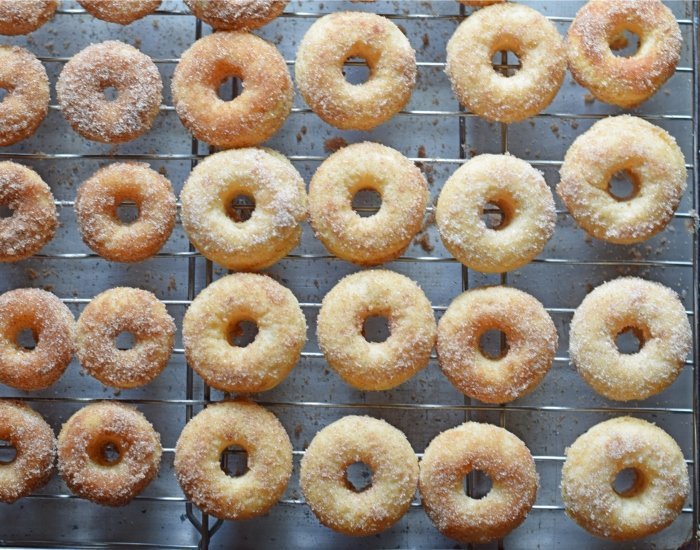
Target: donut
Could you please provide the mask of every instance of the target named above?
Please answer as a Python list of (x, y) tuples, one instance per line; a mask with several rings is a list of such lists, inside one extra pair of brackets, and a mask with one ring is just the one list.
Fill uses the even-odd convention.
[[(347, 275), (324, 297), (317, 321), (318, 343), (330, 367), (339, 374), (344, 381), (356, 388), (364, 390), (385, 390), (398, 386), (427, 366), (436, 337), (436, 324), (430, 303), (418, 285), (403, 275), (386, 270), (370, 270)], [(379, 316), (386, 318), (390, 334), (384, 342), (370, 342), (363, 336), (363, 325), (368, 317)]]
[[(58, 99), (63, 115), (77, 133), (90, 140), (106, 143), (119, 143), (132, 140), (147, 132), (151, 127), (159, 111), (162, 98), (162, 82), (158, 69), (150, 58), (135, 48), (120, 41), (108, 41), (97, 44), (92, 44), (71, 58), (65, 65), (59, 76), (56, 86)], [(117, 98), (111, 101), (104, 93), (109, 87), (117, 90)]]
[[(554, 231), (556, 222), (556, 214), (553, 196), (541, 173), (526, 162), (508, 154), (502, 155), (483, 154), (473, 158), (460, 167), (446, 182), (439, 196), (435, 213), (437, 225), (442, 242), (450, 253), (459, 261), (468, 267), (481, 272), (494, 273), (512, 271), (528, 263), (541, 253)], [(502, 221), (496, 227), (488, 227), (481, 217), (489, 204), (495, 204), (502, 213)]]
[[(171, 354), (176, 326), (165, 307), (151, 292), (135, 288), (118, 287), (102, 292), (87, 305), (78, 319), (76, 330), (77, 355), (81, 365), (86, 372), (104, 384), (112, 387), (125, 389), (143, 386), (150, 382), (164, 370)], [(116, 339), (121, 332), (132, 333), (135, 342), (132, 348), (123, 350), (117, 348)]]
[[(561, 170), (557, 192), (576, 222), (593, 237), (617, 244), (630, 244), (645, 241), (662, 230), (672, 218), (686, 187), (686, 173), (684, 157), (674, 138), (663, 129), (637, 117), (623, 115), (600, 120), (575, 140), (566, 153)], [(615, 173), (623, 171), (629, 176), (634, 188), (632, 196), (624, 198), (616, 197), (610, 190), (610, 180)]]
[[(169, 238), (175, 224), (177, 212), (176, 199), (170, 181), (144, 163), (114, 163), (100, 169), (79, 187), (75, 204), (75, 211), (79, 229), (84, 242), (94, 251), (110, 261), (135, 262), (144, 260), (156, 254)], [(135, 203), (138, 210), (137, 220), (125, 224), (118, 218), (117, 208), (126, 201)]]
[[(291, 78), (284, 59), (274, 45), (253, 34), (242, 32), (217, 32), (197, 40), (182, 56), (173, 74), (172, 87), (174, 105), (183, 125), (198, 139), (218, 148), (237, 148), (258, 145), (273, 136), (282, 126), (291, 111), (294, 93)], [(241, 79), (244, 89), (242, 94), (230, 101), (222, 100), (218, 94), (219, 85), (231, 76)]]
[[(361, 265), (375, 265), (395, 259), (403, 253), (417, 232), (421, 230), (426, 206), (429, 199), (427, 183), (418, 167), (394, 149), (375, 143), (366, 142), (347, 146), (334, 153), (319, 166), (311, 181), (309, 191), (309, 206), (312, 227), (317, 237), (330, 252), (343, 259)], [(352, 208), (353, 195), (363, 190), (372, 190), (381, 195), (381, 207), (377, 213), (368, 217), (360, 217)]]
[[(384, 531), (399, 521), (409, 508), (417, 487), (419, 471), (417, 458), (405, 435), (399, 430), (383, 420), (365, 416), (345, 416), (322, 429), (314, 437), (301, 460), (300, 483), (306, 502), (322, 524), (340, 533), (356, 536), (368, 536)], [(358, 492), (348, 480), (347, 468), (357, 462), (365, 463), (372, 471), (371, 485)]]
[[(680, 373), (692, 344), (692, 332), (685, 309), (678, 296), (673, 290), (658, 283), (634, 277), (622, 277), (596, 287), (583, 301), (576, 310), (571, 323), (569, 340), (571, 360), (584, 380), (598, 393), (609, 399), (624, 401), (645, 399), (662, 391), (674, 382)], [(619, 351), (615, 340), (618, 335), (631, 329), (640, 341), (640, 348), (637, 353), (625, 354)]]
[[(502, 538), (522, 523), (534, 504), (538, 488), (539, 479), (531, 453), (520, 439), (505, 429), (484, 423), (468, 422), (443, 432), (433, 439), (426, 449), (420, 464), (419, 487), (423, 506), (428, 516), (442, 534), (450, 538), (466, 543), (485, 543), (498, 538)], [(463, 480), (471, 471), (479, 471), (488, 475), (492, 483), (490, 491), (481, 499), (475, 499), (464, 493)]]
[[(222, 391), (244, 393), (266, 391), (278, 385), (296, 365), (306, 340), (306, 321), (297, 300), (291, 292), (268, 276), (255, 274), (239, 273), (226, 276), (212, 283), (197, 296), (185, 314), (183, 322), (183, 342), (188, 363), (209, 385)], [(258, 331), (253, 342), (245, 346), (236, 345), (234, 339), (241, 323), (246, 321), (254, 323)]]
[[(457, 297), (450, 305), (440, 320), (438, 327), (437, 349), (440, 367), (452, 384), (466, 396), (488, 403), (505, 403), (526, 395), (540, 383), (551, 367), (558, 345), (557, 331), (552, 320), (540, 302), (532, 296), (514, 288), (496, 286), (469, 290)], [(501, 356), (494, 357), (480, 349), (480, 338), (489, 330), (500, 330), (506, 337), (506, 348)]]
[[(659, 0), (590, 0), (578, 11), (568, 30), (566, 49), (570, 71), (575, 80), (590, 91), (596, 98), (604, 102), (626, 108), (635, 107), (651, 97), (674, 73), (679, 60), (682, 40), (680, 28), (672, 12)], [(623, 31), (633, 32), (639, 39), (639, 49), (629, 57), (614, 55), (612, 48)]]
[(0, 204), (9, 208), (11, 215), (5, 218), (0, 218), (0, 262), (15, 262), (32, 256), (53, 238), (58, 222), (58, 217), (53, 196), (49, 187), (36, 172), (22, 165), (9, 161), (2, 161), (0, 165)]
[[(555, 26), (537, 11), (526, 6), (512, 3), (503, 3), (482, 8), (465, 19), (450, 38), (447, 45), (446, 71), (459, 102), (476, 114), (489, 120), (507, 123), (519, 122), (541, 112), (552, 102), (563, 82), (566, 71), (566, 58), (564, 42)], [(494, 70), (492, 63), (493, 54), (499, 51), (513, 51), (520, 60), (520, 67), (514, 75), (508, 77)]]
[(78, 2), (88, 13), (97, 18), (109, 22), (127, 25), (152, 13), (160, 6), (162, 0), (78, 0)]
[[(295, 64), (295, 75), (297, 86), (306, 103), (321, 119), (337, 128), (347, 130), (369, 130), (389, 120), (404, 107), (410, 99), (416, 80), (416, 64), (415, 53), (407, 38), (395, 24), (383, 17), (372, 13), (350, 12), (338, 12), (321, 17), (308, 30), (300, 43)], [(370, 71), (368, 80), (361, 84), (351, 84), (344, 77), (343, 68), (346, 61), (354, 56), (364, 59)]]
[[(680, 513), (690, 488), (688, 474), (682, 451), (672, 437), (654, 424), (633, 417), (619, 417), (595, 425), (577, 439), (566, 451), (566, 459), (562, 469), (561, 492), (566, 514), (587, 531), (599, 537), (619, 541), (638, 539), (660, 531), (672, 523)], [(634, 485), (626, 491), (618, 492), (613, 485), (618, 473), (631, 469), (635, 475)]]
[[(186, 497), (204, 513), (223, 519), (243, 520), (263, 515), (279, 501), (286, 488), (292, 473), (292, 445), (284, 428), (275, 415), (259, 405), (243, 400), (235, 400), (211, 404), (189, 421), (183, 430), (176, 444), (174, 465), (176, 477)], [(221, 467), (221, 456), (228, 447), (235, 445), (242, 447), (247, 454), (247, 470), (242, 476), (230, 477)]]
[[(58, 437), (58, 463), (61, 476), (70, 490), (80, 497), (105, 506), (122, 506), (127, 504), (145, 488), (157, 476), (162, 452), (160, 437), (146, 417), (136, 409), (121, 403), (110, 401), (90, 404), (73, 414), (63, 426)], [(110, 452), (116, 452), (117, 456), (113, 459)]]
[[(229, 269), (257, 271), (273, 264), (290, 252), (300, 241), (302, 230), (300, 223), (307, 218), (307, 200), (304, 181), (289, 161), (279, 153), (266, 149), (247, 148), (222, 152), (209, 156), (195, 167), (185, 184), (181, 194), (182, 209), (181, 214), (183, 226), (192, 244), (207, 258)], [(249, 219), (242, 222), (232, 207), (232, 201), (241, 196), (253, 198), (254, 209)]]
[(13, 36), (27, 34), (37, 29), (52, 19), (59, 4), (59, 0), (2, 0), (0, 3), (0, 34)]
[(279, 16), (284, 10), (290, 0), (185, 0), (185, 3), (195, 16), (207, 23), (217, 30), (234, 31), (255, 29), (263, 26)]

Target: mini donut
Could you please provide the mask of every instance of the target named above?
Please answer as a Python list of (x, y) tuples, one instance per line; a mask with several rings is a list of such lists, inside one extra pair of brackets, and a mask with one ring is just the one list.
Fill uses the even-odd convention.
[[(637, 418), (619, 417), (595, 425), (577, 439), (566, 451), (566, 458), (562, 470), (561, 493), (567, 515), (589, 532), (596, 536), (617, 541), (634, 540), (660, 531), (672, 523), (680, 513), (690, 488), (687, 468), (681, 449), (671, 436), (653, 424)], [(625, 469), (633, 469), (636, 478), (632, 487), (624, 492), (617, 492), (613, 484), (618, 474)]]
[[(598, 393), (609, 399), (624, 401), (645, 399), (662, 391), (674, 382), (681, 371), (692, 344), (692, 334), (687, 315), (678, 295), (671, 289), (658, 283), (634, 277), (623, 277), (600, 285), (587, 295), (575, 312), (571, 323), (569, 340), (571, 360), (584, 380)], [(641, 342), (638, 353), (622, 354), (615, 343), (616, 336), (630, 328)]]
[[(312, 226), (317, 237), (330, 252), (343, 259), (361, 265), (375, 265), (395, 259), (403, 253), (417, 232), (422, 228), (424, 215), (429, 196), (426, 180), (418, 167), (394, 149), (375, 143), (366, 142), (347, 146), (333, 154), (321, 164), (312, 178), (309, 190), (309, 203)], [(352, 208), (352, 197), (361, 190), (374, 190), (383, 198), (378, 213), (368, 217), (360, 217)]]
[[(82, 367), (89, 374), (104, 384), (112, 387), (126, 389), (142, 386), (150, 382), (161, 373), (166, 366), (172, 350), (176, 326), (165, 307), (151, 292), (135, 288), (118, 287), (108, 290), (98, 295), (87, 305), (78, 319), (76, 331), (77, 355)], [(123, 350), (117, 348), (116, 339), (121, 332), (131, 333), (135, 340), (133, 347)]]
[[(370, 270), (347, 275), (324, 297), (317, 321), (318, 343), (330, 367), (334, 369), (345, 382), (360, 390), (385, 390), (398, 386), (427, 366), (436, 337), (436, 324), (430, 303), (418, 285), (403, 275), (386, 270)], [(363, 323), (371, 316), (386, 317), (390, 334), (384, 342), (370, 342), (363, 336)]]
[(152, 13), (160, 6), (162, 0), (78, 0), (78, 3), (89, 13), (95, 17), (102, 20), (123, 25), (127, 25)]
[[(291, 292), (268, 276), (255, 274), (239, 273), (226, 276), (212, 283), (197, 296), (188, 309), (183, 320), (183, 342), (188, 363), (209, 385), (222, 391), (242, 393), (266, 391), (278, 385), (296, 365), (306, 340), (306, 321), (297, 300)], [(244, 347), (236, 345), (233, 339), (239, 326), (245, 320), (256, 324), (258, 331), (254, 341)]]
[[(369, 130), (389, 120), (404, 107), (410, 99), (416, 80), (416, 65), (415, 52), (406, 37), (396, 25), (384, 17), (372, 13), (350, 12), (338, 12), (321, 17), (309, 29), (300, 43), (295, 64), (295, 77), (298, 88), (309, 107), (324, 121), (338, 128), (348, 130)], [(359, 57), (366, 61), (370, 73), (367, 81), (361, 84), (351, 84), (344, 77), (343, 68), (346, 61), (353, 57)]]
[[(468, 267), (482, 272), (493, 273), (505, 272), (517, 269), (528, 263), (541, 253), (554, 231), (556, 222), (556, 214), (553, 196), (541, 173), (526, 162), (508, 154), (502, 155), (483, 154), (473, 158), (460, 167), (446, 182), (439, 196), (435, 214), (437, 225), (443, 244), (456, 259)], [(494, 204), (502, 211), (503, 218), (499, 226), (489, 228), (480, 217), (489, 203)]]
[[(114, 163), (100, 169), (78, 189), (75, 207), (79, 230), (84, 241), (92, 250), (110, 261), (131, 262), (142, 261), (156, 254), (169, 238), (175, 224), (177, 212), (176, 199), (170, 181), (144, 163)], [(117, 213), (118, 206), (125, 201), (135, 202), (139, 216), (131, 223), (125, 223), (120, 220)]]
[[(456, 298), (450, 305), (438, 324), (437, 350), (441, 369), (453, 385), (466, 396), (488, 403), (505, 403), (527, 394), (537, 386), (548, 372), (554, 359), (558, 344), (557, 332), (554, 323), (540, 302), (532, 296), (517, 289), (500, 286), (468, 290)], [(480, 349), (479, 340), (488, 330), (498, 330), (505, 334), (507, 348), (500, 357), (492, 357)]]
[[(418, 461), (410, 443), (402, 432), (385, 421), (367, 416), (346, 416), (325, 427), (314, 436), (301, 461), (300, 482), (306, 502), (322, 524), (340, 533), (355, 536), (368, 536), (384, 531), (399, 521), (409, 508), (416, 490), (419, 472)], [(366, 464), (372, 471), (371, 486), (359, 491), (352, 486), (347, 477), (347, 467), (359, 462)]]
[(246, 30), (255, 29), (263, 26), (279, 16), (284, 10), (290, 0), (185, 0), (185, 3), (195, 16), (207, 23), (217, 30)]
[[(132, 140), (149, 131), (159, 111), (162, 98), (162, 83), (159, 71), (151, 59), (135, 48), (120, 41), (107, 41), (97, 44), (92, 44), (71, 58), (60, 73), (56, 86), (58, 99), (63, 115), (77, 133), (90, 140), (106, 143), (119, 143)], [(109, 101), (104, 92), (109, 87), (117, 90), (117, 98)]]
[[(237, 148), (258, 145), (273, 136), (283, 125), (292, 108), (294, 90), (285, 60), (274, 45), (253, 34), (242, 32), (217, 32), (197, 40), (182, 56), (173, 74), (172, 87), (174, 105), (183, 125), (198, 139), (218, 148)], [(218, 90), (222, 82), (232, 76), (241, 79), (244, 88), (242, 93), (232, 100), (226, 101), (219, 97)]]
[(27, 34), (37, 29), (52, 19), (59, 4), (59, 0), (2, 0), (0, 3), (0, 34), (13, 36)]
[[(505, 536), (522, 523), (534, 504), (539, 484), (539, 479), (531, 453), (520, 439), (505, 429), (492, 425), (474, 422), (467, 422), (459, 426), (443, 432), (433, 439), (428, 446), (421, 461), (419, 485), (422, 502), (427, 515), (444, 536), (466, 543), (485, 543)], [(482, 499), (475, 499), (465, 494), (462, 481), (471, 471), (480, 471), (488, 475), (492, 483), (491, 489)]]
[[(680, 57), (682, 38), (679, 26), (672, 12), (658, 0), (590, 0), (579, 10), (569, 28), (567, 39), (567, 50), (569, 67), (575, 80), (590, 91), (596, 98), (604, 102), (626, 108), (635, 107), (651, 97), (674, 73)], [(639, 50), (628, 57), (614, 55), (612, 48), (623, 31), (631, 31), (639, 37)]]
[[(54, 295), (44, 290), (26, 288), (13, 290), (0, 295), (0, 383), (26, 391), (34, 391), (47, 388), (58, 380), (69, 364), (75, 351), (75, 319), (70, 310)], [(21, 332), (28, 329), (32, 331), (36, 345), (32, 350), (23, 348), (17, 340)]]
[[(236, 400), (211, 404), (189, 421), (183, 430), (176, 444), (174, 464), (176, 477), (186, 497), (204, 513), (223, 519), (239, 520), (253, 518), (264, 514), (278, 502), (284, 493), (292, 473), (292, 446), (288, 435), (276, 416), (261, 406), (248, 401)], [(221, 456), (227, 448), (234, 445), (242, 447), (247, 454), (247, 470), (242, 476), (230, 477), (221, 467)]]
[[(563, 82), (566, 71), (566, 59), (564, 42), (555, 26), (537, 11), (526, 6), (512, 3), (505, 3), (486, 7), (475, 12), (463, 21), (448, 42), (447, 49), (446, 71), (458, 100), (473, 113), (490, 120), (507, 123), (521, 121), (539, 113), (549, 105), (556, 95)], [(491, 57), (498, 51), (513, 51), (520, 60), (520, 69), (512, 76), (508, 77), (494, 70)]]
[[(272, 265), (292, 250), (300, 241), (302, 230), (300, 223), (307, 218), (307, 200), (304, 181), (289, 161), (279, 153), (266, 149), (247, 148), (222, 152), (209, 156), (195, 167), (185, 184), (181, 194), (182, 209), (181, 214), (183, 226), (190, 241), (205, 257), (229, 269), (257, 271)], [(254, 209), (249, 219), (241, 222), (231, 207), (232, 201), (241, 195), (254, 198)]]
[[(645, 241), (664, 229), (673, 216), (686, 187), (686, 172), (684, 156), (674, 138), (663, 129), (637, 117), (623, 115), (600, 120), (575, 140), (566, 153), (561, 170), (557, 192), (576, 222), (593, 237), (617, 244), (630, 244)], [(613, 196), (609, 189), (611, 177), (619, 171), (627, 172), (634, 186), (633, 196), (623, 199)]]

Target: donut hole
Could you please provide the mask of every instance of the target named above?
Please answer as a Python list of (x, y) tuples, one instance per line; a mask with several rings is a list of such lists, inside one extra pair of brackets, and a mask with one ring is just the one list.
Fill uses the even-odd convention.
[(238, 95), (238, 91), (239, 77), (235, 75), (229, 75), (222, 80), (219, 85), (217, 89), (217, 95), (221, 100), (226, 102), (234, 100)]
[(633, 468), (626, 468), (617, 473), (612, 485), (615, 492), (620, 496), (624, 498), (630, 498), (640, 493), (643, 489), (645, 485), (645, 480), (642, 472), (637, 469), (632, 467)]
[(616, 334), (615, 343), (619, 352), (623, 354), (635, 354), (639, 352), (644, 345), (645, 339), (643, 332), (635, 327), (626, 327)]
[(503, 49), (494, 52), (491, 59), (492, 66), (495, 72), (507, 78), (514, 76), (521, 68), (521, 60), (517, 53), (509, 49)]
[(136, 336), (132, 332), (126, 331), (121, 331), (115, 339), (115, 345), (118, 349), (122, 351), (132, 349), (136, 344)]
[(9, 90), (5, 88), (0, 86), (0, 103), (3, 101), (8, 94), (9, 92)]
[(120, 223), (127, 225), (134, 224), (132, 223), (136, 222), (139, 216), (139, 208), (137, 204), (131, 201), (124, 201), (117, 205), (116, 210), (116, 216)]
[(365, 339), (366, 340), (371, 343), (381, 343), (387, 340), (391, 334), (388, 320), (386, 317), (379, 315), (371, 315), (364, 320), (362, 330), (362, 334)]
[(258, 326), (254, 321), (245, 319), (236, 322), (229, 327), (227, 338), (228, 341), (231, 346), (236, 347), (244, 348), (253, 343), (258, 333)]
[(472, 499), (479, 500), (485, 497), (492, 490), (492, 479), (484, 472), (480, 470), (473, 470), (463, 478), (463, 486), (465, 494)]
[(489, 329), (482, 333), (479, 339), (479, 352), (485, 357), (492, 360), (497, 360), (502, 358), (507, 354), (508, 350), (507, 338), (505, 333), (497, 329)]
[(481, 216), (482, 221), (488, 229), (497, 230), (501, 230), (508, 226), (512, 217), (512, 209), (503, 201), (495, 200), (491, 200), (484, 205)]
[(234, 222), (243, 223), (251, 218), (256, 206), (255, 198), (250, 195), (244, 194), (237, 194), (227, 203), (227, 214)]
[(0, 439), (0, 465), (6, 465), (11, 463), (15, 460), (17, 455), (17, 451), (10, 441)]
[(348, 466), (345, 471), (345, 479), (347, 487), (354, 492), (359, 493), (364, 491), (370, 488), (372, 484), (372, 470), (367, 464), (361, 461), (357, 461)]
[(354, 212), (361, 217), (370, 217), (376, 214), (381, 206), (382, 199), (380, 193), (374, 189), (367, 188), (359, 190), (355, 193), (352, 199), (351, 206)]
[(244, 475), (249, 469), (247, 452), (243, 447), (236, 445), (231, 445), (224, 450), (221, 455), (220, 463), (222, 471), (231, 477), (239, 477)]
[(27, 351), (33, 350), (36, 346), (38, 341), (38, 337), (35, 331), (31, 328), (24, 328), (17, 333), (16, 339), (16, 343), (20, 349)]
[(351, 56), (345, 60), (343, 68), (343, 74), (347, 82), (352, 85), (361, 85), (365, 83), (371, 78), (372, 70), (367, 59), (357, 56)]
[(13, 210), (11, 209), (9, 205), (4, 204), (0, 204), (0, 219), (6, 218), (10, 218), (13, 214)]
[(640, 186), (637, 177), (631, 172), (627, 170), (620, 170), (612, 175), (608, 183), (608, 192), (613, 199), (622, 202), (630, 200), (634, 198), (638, 195)]
[(110, 86), (106, 86), (102, 91), (107, 101), (115, 101), (118, 97), (118, 90), (114, 87)]
[(608, 43), (611, 50), (617, 57), (633, 57), (638, 51), (641, 44), (641, 38), (634, 30), (623, 28), (613, 33), (609, 39)]
[(88, 445), (87, 451), (92, 461), (102, 466), (110, 467), (117, 465), (121, 460), (124, 453), (119, 441), (109, 438), (96, 439)]

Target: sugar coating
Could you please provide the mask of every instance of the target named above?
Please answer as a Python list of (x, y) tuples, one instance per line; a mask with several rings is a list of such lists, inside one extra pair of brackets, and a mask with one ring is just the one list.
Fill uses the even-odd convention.
[(203, 20), (217, 30), (249, 30), (261, 27), (277, 17), (283, 12), (289, 0), (185, 0), (186, 4), (196, 17)]
[(78, 0), (78, 2), (85, 10), (96, 18), (110, 22), (127, 25), (137, 20), (142, 18), (156, 10), (161, 5), (161, 0)]
[(59, 0), (4, 0), (0, 2), (0, 35), (18, 35), (27, 34), (37, 29), (52, 19), (59, 4)]

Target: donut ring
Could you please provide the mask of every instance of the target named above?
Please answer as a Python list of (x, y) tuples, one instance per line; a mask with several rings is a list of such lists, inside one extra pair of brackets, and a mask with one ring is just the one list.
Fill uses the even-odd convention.
[[(264, 514), (278, 502), (284, 493), (292, 473), (292, 445), (284, 428), (275, 415), (259, 405), (246, 401), (236, 400), (211, 404), (188, 422), (177, 441), (174, 461), (176, 477), (186, 496), (203, 512), (218, 518), (239, 520), (253, 518)], [(220, 462), (222, 454), (231, 445), (241, 445), (247, 454), (248, 472), (233, 479), (223, 471)]]
[(0, 3), (0, 34), (13, 36), (27, 34), (37, 29), (53, 18), (59, 3), (58, 0), (5, 0)]
[[(561, 180), (557, 187), (557, 192), (576, 222), (593, 237), (617, 244), (630, 244), (645, 241), (664, 229), (673, 216), (686, 187), (686, 173), (684, 157), (674, 138), (663, 129), (637, 117), (623, 115), (600, 120), (575, 140), (567, 152), (560, 172)], [(610, 193), (609, 184), (613, 174), (624, 170), (631, 178), (634, 188), (632, 196), (626, 199), (619, 199)]]
[[(151, 127), (158, 113), (162, 99), (162, 81), (157, 67), (149, 57), (130, 45), (117, 41), (107, 41), (99, 44), (92, 44), (71, 58), (60, 73), (56, 86), (58, 99), (63, 115), (77, 133), (90, 140), (106, 143), (119, 143), (132, 140), (147, 132)], [(118, 95), (112, 102), (103, 93), (108, 88), (116, 88)]]
[(185, 3), (195, 16), (208, 24), (217, 30), (246, 30), (255, 29), (263, 26), (279, 16), (284, 10), (289, 0), (185, 0)]
[[(533, 458), (525, 444), (515, 435), (500, 427), (476, 422), (468, 422), (443, 432), (433, 439), (426, 449), (420, 465), (419, 487), (423, 505), (428, 516), (442, 534), (450, 538), (466, 543), (485, 543), (498, 538), (502, 538), (522, 523), (535, 502), (539, 481)], [(463, 488), (463, 478), (475, 469), (488, 475), (492, 482), (492, 487), (488, 494), (477, 500), (466, 495)]]
[(160, 6), (162, 0), (78, 0), (78, 3), (89, 13), (96, 18), (109, 22), (127, 25), (152, 13)]
[[(488, 273), (506, 272), (517, 269), (528, 263), (541, 253), (554, 231), (556, 222), (556, 214), (553, 196), (541, 173), (526, 162), (510, 155), (496, 155), (484, 154), (473, 158), (460, 167), (446, 182), (439, 196), (436, 211), (436, 222), (443, 244), (456, 259), (469, 268)], [(490, 229), (480, 218), (489, 202), (498, 206), (504, 215), (499, 226)]]
[[(295, 64), (295, 77), (298, 88), (309, 107), (324, 121), (338, 128), (348, 130), (369, 130), (389, 120), (404, 107), (410, 99), (416, 81), (416, 64), (415, 53), (406, 37), (396, 25), (384, 17), (372, 13), (350, 12), (339, 12), (321, 17), (309, 29), (300, 43)], [(365, 83), (354, 85), (348, 82), (343, 75), (343, 65), (350, 57), (359, 57), (365, 60), (370, 70), (370, 75)]]
[[(294, 91), (289, 71), (283, 58), (275, 46), (255, 35), (243, 32), (217, 32), (198, 40), (182, 55), (174, 73), (172, 84), (173, 99), (177, 113), (183, 124), (197, 139), (219, 148), (237, 148), (258, 145), (273, 136), (283, 125), (292, 108)], [(232, 76), (242, 79), (244, 88), (243, 93), (231, 101), (224, 101), (217, 95), (220, 83)]]
[[(355, 536), (367, 536), (381, 532), (398, 522), (409, 508), (416, 490), (419, 472), (417, 458), (405, 435), (396, 428), (382, 420), (366, 416), (346, 416), (327, 426), (317, 433), (308, 447), (301, 462), (300, 483), (306, 502), (322, 524), (338, 532)], [(347, 468), (358, 461), (366, 464), (372, 471), (371, 485), (358, 492), (348, 481)]]
[[(572, 362), (585, 381), (598, 393), (609, 399), (624, 401), (645, 399), (662, 391), (674, 382), (681, 371), (692, 344), (691, 328), (685, 309), (678, 296), (673, 290), (658, 283), (634, 277), (623, 277), (603, 284), (593, 290), (575, 311), (570, 328), (570, 353)], [(641, 348), (636, 354), (624, 354), (619, 351), (615, 341), (616, 336), (629, 328), (639, 337)]]
[[(398, 386), (427, 366), (436, 336), (436, 326), (431, 305), (418, 285), (403, 275), (386, 270), (372, 270), (352, 274), (345, 277), (324, 297), (317, 321), (317, 332), (319, 345), (330, 367), (334, 369), (345, 382), (360, 390), (385, 390)], [(381, 316), (387, 319), (390, 335), (384, 342), (369, 342), (363, 335), (363, 323), (370, 316)]]
[[(561, 492), (567, 515), (587, 531), (599, 537), (619, 541), (638, 539), (660, 531), (672, 523), (681, 511), (690, 488), (688, 474), (682, 451), (672, 437), (659, 427), (640, 419), (629, 417), (619, 417), (595, 425), (577, 439), (566, 451), (566, 459), (562, 471)], [(628, 490), (618, 494), (613, 485), (617, 475), (624, 469), (633, 469), (636, 475), (635, 484)]]

